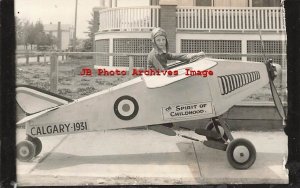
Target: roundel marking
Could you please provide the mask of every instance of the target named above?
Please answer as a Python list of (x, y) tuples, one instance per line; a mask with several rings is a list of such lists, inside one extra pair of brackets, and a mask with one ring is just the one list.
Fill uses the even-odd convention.
[(137, 102), (133, 97), (129, 96), (125, 95), (127, 96), (122, 96), (117, 99), (114, 104), (114, 109), (115, 115), (119, 118), (123, 120), (130, 120), (134, 118), (137, 114), (139, 110), (139, 107)]

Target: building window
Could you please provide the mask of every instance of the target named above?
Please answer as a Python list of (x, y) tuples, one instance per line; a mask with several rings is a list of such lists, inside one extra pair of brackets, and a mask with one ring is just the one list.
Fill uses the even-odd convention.
[(196, 7), (197, 6), (212, 6), (212, 0), (195, 0)]
[[(114, 39), (113, 40), (113, 52), (116, 53), (148, 53), (151, 51), (152, 47), (151, 39), (137, 38), (116, 38)], [(114, 56), (113, 59), (113, 66), (129, 67), (129, 58), (125, 56)], [(147, 60), (147, 56), (134, 56), (134, 67), (146, 67)]]
[[(241, 54), (242, 49), (240, 40), (198, 40), (186, 39), (182, 39), (181, 42), (181, 53), (196, 53), (202, 51), (206, 53), (217, 54), (223, 53), (236, 54)], [(217, 55), (215, 56), (213, 55), (209, 57), (225, 59), (242, 60), (240, 56), (233, 57), (231, 56), (221, 56)]]
[(252, 7), (280, 7), (281, 5), (281, 0), (252, 0)]
[[(275, 54), (277, 55), (273, 57), (270, 56), (270, 58), (272, 58), (274, 63), (276, 63), (282, 65), (286, 64), (286, 58), (282, 55), (280, 54), (285, 54), (286, 50), (286, 41), (263, 41), (264, 45), (264, 50), (266, 51), (263, 51), (261, 41), (255, 40), (251, 40), (247, 41), (247, 53), (250, 54), (261, 54), (266, 53), (267, 58), (269, 54), (270, 55)], [(263, 62), (265, 61), (263, 56), (258, 56), (260, 57), (248, 57), (247, 59), (248, 61)]]
[[(96, 52), (104, 52), (109, 53), (109, 39), (103, 39), (95, 41), (95, 44)], [(109, 56), (100, 55), (96, 55), (96, 63), (97, 65), (108, 66), (109, 64)]]

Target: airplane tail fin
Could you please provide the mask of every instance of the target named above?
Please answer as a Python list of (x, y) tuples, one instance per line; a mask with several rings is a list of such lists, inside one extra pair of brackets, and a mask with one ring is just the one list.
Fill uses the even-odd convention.
[(17, 102), (22, 109), (26, 114), (27, 115), (31, 115), (42, 111), (48, 109), (58, 106), (66, 104), (73, 101), (73, 100), (44, 90), (31, 86), (21, 85), (16, 88), (16, 98)]

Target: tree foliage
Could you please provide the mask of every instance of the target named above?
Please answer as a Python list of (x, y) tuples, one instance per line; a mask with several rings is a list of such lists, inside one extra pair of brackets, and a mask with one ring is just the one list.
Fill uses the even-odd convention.
[(41, 21), (37, 21), (34, 25), (33, 23), (28, 21), (29, 20), (20, 20), (17, 16), (16, 19), (16, 34), (17, 44), (20, 45), (24, 45), (26, 49), (28, 49), (28, 45), (30, 45), (32, 51), (32, 45), (37, 45), (38, 50), (40, 46), (52, 46), (57, 43), (56, 42), (56, 38), (50, 34), (46, 34), (44, 30), (44, 26)]
[(22, 44), (24, 43), (22, 35), (23, 33), (22, 34), (23, 30), (22, 32), (23, 27), (22, 29), (23, 25), (21, 20), (19, 19), (21, 18), (16, 17), (15, 19), (16, 31), (16, 40), (18, 44)]
[(93, 51), (94, 40), (94, 36), (97, 31), (98, 31), (99, 27), (99, 18), (93, 14), (95, 13), (93, 12), (91, 12), (91, 18), (92, 19), (88, 20), (88, 32), (87, 30), (88, 36), (89, 38), (84, 41), (84, 49), (87, 51)]

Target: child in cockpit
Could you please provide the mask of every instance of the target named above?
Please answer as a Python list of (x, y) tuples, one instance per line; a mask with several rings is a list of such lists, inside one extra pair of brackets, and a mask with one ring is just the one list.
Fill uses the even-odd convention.
[(150, 69), (164, 70), (168, 69), (167, 61), (170, 60), (177, 60), (183, 62), (187, 62), (187, 63), (194, 60), (195, 59), (199, 59), (200, 57), (204, 57), (205, 53), (201, 52), (193, 54), (177, 54), (169, 53), (168, 50), (168, 42), (166, 33), (163, 29), (159, 28), (154, 28), (151, 34), (152, 45), (153, 43), (153, 48), (149, 54), (148, 53), (147, 64), (147, 68)]

